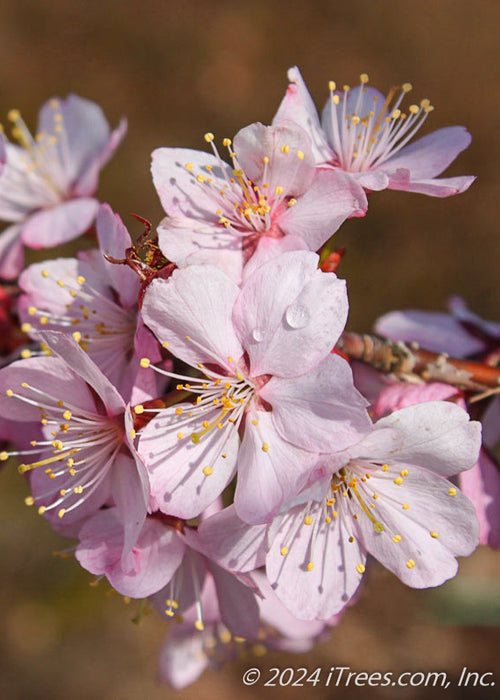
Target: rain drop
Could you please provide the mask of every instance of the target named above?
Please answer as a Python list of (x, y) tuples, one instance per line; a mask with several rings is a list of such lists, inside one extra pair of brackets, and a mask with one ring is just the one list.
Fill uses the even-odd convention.
[(255, 342), (260, 342), (264, 339), (264, 334), (262, 330), (257, 328), (252, 331), (252, 337)]
[(299, 329), (304, 327), (308, 324), (310, 317), (309, 310), (302, 304), (295, 302), (287, 308), (285, 316), (286, 321), (289, 326), (294, 329)]

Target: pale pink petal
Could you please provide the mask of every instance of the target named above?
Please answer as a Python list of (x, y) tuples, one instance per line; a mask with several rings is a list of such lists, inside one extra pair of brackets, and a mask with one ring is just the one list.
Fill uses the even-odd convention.
[(22, 226), (19, 224), (15, 224), (3, 230), (0, 234), (0, 277), (9, 280), (15, 279), (21, 271), (24, 265), (24, 256), (23, 245), (21, 239), (21, 234)]
[[(258, 268), (246, 281), (234, 307), (233, 317), (236, 330), (250, 358), (250, 376), (269, 374), (288, 377), (303, 374), (318, 364), (333, 348), (345, 324), (348, 305), (344, 281), (338, 280), (333, 273), (324, 273), (317, 269), (318, 259), (315, 254), (303, 251), (285, 253)], [(304, 354), (305, 346), (309, 350)]]
[(311, 250), (305, 241), (298, 237), (291, 235), (287, 235), (281, 238), (276, 238), (268, 236), (260, 236), (255, 251), (245, 265), (243, 271), (243, 281), (246, 281), (249, 277), (257, 268), (273, 259), (278, 257), (286, 252), (300, 250)]
[(384, 170), (390, 173), (400, 168), (409, 170), (411, 174), (411, 182), (426, 181), (439, 175), (455, 160), (459, 153), (469, 146), (472, 139), (465, 127), (459, 126), (452, 126), (439, 129), (409, 144), (399, 151), (395, 156), (388, 159), (382, 166)]
[[(130, 235), (118, 214), (114, 214), (109, 205), (104, 204), (99, 207), (97, 218), (97, 232), (100, 250), (103, 256), (108, 255), (116, 259), (123, 259), (127, 248), (131, 247), (132, 243)], [(104, 259), (104, 266), (108, 277), (119, 296), (122, 307), (129, 308), (137, 304), (140, 285), (139, 277), (132, 269), (125, 265), (112, 264)]]
[[(385, 454), (385, 459), (424, 467), (442, 476), (450, 476), (472, 467), (476, 461), (481, 443), (481, 425), (475, 421), (470, 422), (467, 412), (455, 404), (445, 401), (430, 401), (403, 408), (380, 420), (375, 425), (375, 431), (368, 439), (372, 442), (371, 449), (374, 449), (378, 430), (396, 429), (400, 445), (392, 448), (389, 453), (385, 452), (384, 441), (381, 437), (378, 455)], [(351, 451), (360, 456), (368, 454), (366, 443), (361, 443)], [(376, 457), (372, 450), (371, 455)]]
[(279, 530), (274, 539), (266, 561), (266, 571), (268, 579), (276, 594), (294, 616), (302, 620), (326, 620), (343, 609), (356, 591), (361, 581), (366, 561), (366, 552), (357, 540), (350, 542), (351, 533), (342, 517), (334, 518), (330, 524), (325, 523), (320, 507), (317, 505), (309, 511), (314, 523), (310, 525), (304, 525), (304, 506), (295, 507), (284, 517)]
[[(240, 130), (235, 136), (233, 145), (238, 161), (246, 175), (252, 182), (268, 185), (269, 193), (274, 193), (277, 186), (282, 188), (283, 192), (289, 196), (298, 196), (307, 191), (314, 178), (314, 163), (311, 150), (311, 140), (304, 130), (292, 122), (284, 122), (274, 126), (265, 126), (260, 123), (255, 123)], [(263, 162), (266, 157), (269, 163)]]
[[(377, 531), (368, 517), (360, 514), (357, 520), (352, 520), (355, 535), (367, 550), (406, 584), (418, 588), (436, 586), (455, 575), (458, 567), (454, 556), (468, 556), (478, 544), (478, 526), (473, 507), (469, 500), (448, 481), (425, 470), (417, 467), (410, 468), (402, 483), (398, 480), (399, 469), (396, 464), (393, 470), (379, 473), (370, 480), (370, 490), (379, 494), (373, 513), (383, 525), (383, 531)], [(370, 497), (366, 485), (361, 492), (368, 502)]]
[(314, 159), (316, 163), (328, 162), (333, 155), (321, 126), (317, 110), (298, 68), (294, 66), (288, 70), (288, 76), (289, 84), (285, 95), (273, 120), (273, 125), (286, 121), (292, 121), (298, 124), (309, 136), (311, 140)]
[(301, 237), (309, 246), (311, 250), (316, 251), (335, 233), (347, 218), (355, 216), (364, 216), (368, 206), (366, 196), (361, 186), (350, 175), (339, 170), (319, 170), (316, 174), (315, 180), (305, 193), (294, 206), (290, 207), (277, 219), (277, 223), (284, 233)]
[(389, 189), (420, 193), (441, 198), (455, 195), (464, 192), (469, 188), (476, 178), (473, 176), (461, 176), (449, 178), (442, 178), (423, 180), (408, 180), (405, 178), (394, 177), (391, 172), (389, 185)]
[(354, 177), (360, 186), (369, 191), (379, 191), (388, 188), (390, 179), (384, 170), (373, 170), (375, 171), (370, 171), (355, 173), (350, 173), (352, 177)]
[(454, 319), (450, 314), (442, 312), (430, 312), (415, 310), (389, 312), (378, 319), (375, 324), (375, 331), (379, 334), (395, 340), (401, 340), (407, 342), (413, 341), (425, 348), (435, 352), (446, 352), (452, 355), (461, 357), (481, 351), (485, 345), (480, 339), (475, 338)]
[[(207, 166), (212, 168), (210, 175), (213, 187), (218, 190), (227, 188), (228, 184), (224, 176), (224, 172), (229, 179), (232, 175), (232, 169), (226, 164), (221, 164), (213, 154), (188, 149), (174, 148), (158, 148), (152, 154), (152, 163), (151, 167), (154, 184), (163, 207), (167, 214), (171, 216), (181, 216), (201, 221), (207, 224), (216, 224), (221, 216), (216, 213), (218, 205), (208, 185), (197, 180), (198, 174), (207, 177)], [(190, 169), (186, 168), (187, 164), (194, 166)]]
[(232, 308), (239, 291), (237, 285), (221, 271), (215, 267), (198, 265), (175, 271), (169, 280), (155, 279), (147, 288), (142, 308), (142, 315), (145, 323), (149, 326), (161, 343), (168, 342), (168, 350), (190, 364), (207, 363), (226, 366), (229, 355), (236, 361), (241, 357), (243, 351), (234, 331), (231, 318)]
[(158, 520), (148, 519), (143, 527), (138, 540), (132, 551), (128, 556), (127, 566), (122, 565), (121, 558), (123, 547), (123, 528), (115, 509), (108, 509), (98, 513), (85, 524), (79, 534), (80, 542), (76, 551), (76, 557), (82, 566), (95, 575), (106, 575), (111, 584), (120, 594), (136, 598), (143, 598), (152, 594), (161, 589), (172, 577), (181, 563), (185, 550), (185, 545), (174, 528), (168, 527)]
[(130, 553), (137, 540), (146, 518), (149, 495), (149, 481), (146, 469), (139, 461), (135, 461), (129, 454), (119, 453), (114, 461), (111, 475), (112, 481), (112, 492), (117, 511), (124, 530), (124, 537), (122, 559)]
[[(38, 407), (15, 398), (7, 396), (6, 391), (11, 390), (36, 402), (53, 397), (57, 400), (71, 399), (71, 404), (85, 411), (96, 413), (96, 406), (90, 390), (85, 382), (69, 368), (67, 364), (61, 360), (43, 356), (19, 360), (0, 370), (0, 414), (6, 416), (13, 420), (27, 422), (34, 421), (39, 424), (40, 418), (40, 411)], [(23, 382), (35, 388), (41, 393), (31, 391), (28, 387), (23, 387)]]
[[(73, 371), (92, 387), (103, 402), (108, 416), (119, 415), (124, 412), (125, 403), (117, 390), (72, 337), (53, 331), (42, 331), (40, 335), (41, 340), (47, 344), (54, 353), (70, 366)], [(68, 394), (72, 399), (72, 393)]]
[(418, 403), (429, 401), (443, 401), (457, 395), (457, 389), (453, 386), (436, 382), (432, 382), (427, 384), (394, 383), (382, 389), (374, 403), (373, 408), (375, 417), (381, 417), (396, 410)]
[(253, 591), (232, 574), (210, 561), (209, 568), (215, 583), (222, 621), (231, 632), (237, 636), (249, 639), (253, 639), (257, 637), (259, 621), (259, 608)]
[(199, 537), (207, 556), (216, 561), (222, 566), (233, 571), (244, 572), (252, 571), (265, 563), (267, 539), (267, 525), (249, 526), (236, 515), (235, 506), (232, 505), (202, 522), (198, 529)]
[(283, 503), (296, 495), (304, 486), (311, 470), (317, 460), (317, 455), (305, 451), (282, 439), (275, 429), (272, 418), (272, 414), (261, 411), (248, 412), (243, 442), (238, 455), (238, 478), (234, 501), (237, 514), (241, 519), (251, 524), (269, 523), (278, 512)]
[(272, 378), (259, 392), (261, 397), (272, 406), (272, 420), (279, 434), (285, 439), (302, 448), (312, 452), (338, 452), (360, 441), (362, 437), (371, 431), (372, 424), (366, 409), (367, 404), (365, 400), (354, 387), (351, 370), (347, 362), (337, 355), (329, 355), (315, 368), (305, 375), (288, 379)]
[(125, 136), (127, 129), (127, 120), (123, 117), (119, 123), (117, 128), (112, 131), (106, 144), (99, 153), (97, 158), (81, 171), (76, 182), (73, 187), (72, 194), (76, 196), (91, 196), (96, 190), (100, 171), (113, 155), (115, 151)]
[(29, 216), (22, 229), (22, 240), (24, 244), (35, 249), (56, 246), (76, 238), (89, 228), (97, 214), (98, 204), (97, 200), (89, 198), (80, 198), (66, 201), (49, 209), (44, 209)]
[(203, 634), (196, 630), (180, 630), (176, 628), (171, 628), (169, 636), (161, 646), (158, 661), (158, 672), (160, 681), (168, 684), (175, 690), (181, 690), (196, 681), (209, 666), (209, 661), (204, 649), (205, 640)]
[(158, 230), (159, 246), (168, 260), (176, 263), (178, 267), (184, 267), (188, 265), (201, 264), (215, 265), (228, 275), (236, 284), (240, 283), (243, 264), (242, 239), (230, 233), (223, 227), (218, 224), (211, 224), (183, 217), (167, 217), (160, 223)]
[(496, 460), (484, 449), (482, 449), (477, 463), (472, 469), (462, 472), (459, 476), (459, 483), (462, 490), (473, 503), (480, 527), (480, 544), (487, 544), (494, 548), (500, 548), (500, 474)]
[[(179, 404), (176, 410), (184, 410), (184, 415), (177, 414), (175, 408), (164, 410), (147, 425), (141, 433), (138, 450), (149, 471), (152, 496), (158, 508), (165, 513), (187, 519), (197, 516), (219, 496), (232, 478), (236, 464), (239, 439), (237, 432), (228, 422), (221, 431), (216, 426), (196, 443), (191, 440), (190, 435), (201, 428), (200, 419), (194, 418), (189, 420), (185, 418), (193, 404)], [(213, 414), (204, 413), (203, 418), (211, 422), (216, 421), (221, 412), (214, 407)], [(203, 470), (208, 467), (214, 471), (207, 474)]]

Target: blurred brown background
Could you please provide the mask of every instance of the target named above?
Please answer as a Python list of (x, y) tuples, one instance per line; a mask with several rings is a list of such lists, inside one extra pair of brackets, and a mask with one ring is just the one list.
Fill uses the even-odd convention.
[[(129, 135), (101, 177), (100, 198), (113, 206), (137, 234), (141, 228), (127, 216), (133, 211), (157, 223), (162, 213), (149, 177), (149, 152), (161, 145), (204, 148), (203, 133), (209, 130), (222, 138), (253, 121), (270, 122), (286, 87), (286, 68), (297, 63), (318, 105), (324, 104), (329, 79), (356, 84), (360, 72), (368, 71), (372, 84), (382, 90), (404, 81), (413, 82), (415, 99), (428, 96), (437, 107), (427, 123), (429, 130), (453, 124), (467, 125), (474, 142), (450, 169), (450, 174), (477, 174), (478, 180), (467, 194), (446, 200), (388, 191), (372, 195), (367, 218), (348, 222), (336, 238), (348, 251), (339, 273), (348, 279), (351, 303), (350, 328), (368, 331), (376, 316), (395, 307), (441, 308), (449, 294), (461, 293), (482, 316), (500, 318), (498, 202), (500, 194), (499, 141), (500, 5), (497, 0), (341, 1), (256, 0), (244, 2), (144, 0), (86, 2), (82, 0), (0, 0), (0, 110), (17, 107), (34, 128), (38, 106), (51, 95), (75, 92), (100, 103), (113, 126), (123, 113), (129, 117)], [(90, 577), (73, 562), (53, 558), (50, 553), (67, 545), (53, 535), (41, 517), (23, 507), (24, 483), (13, 471), (0, 474), (0, 611), (0, 696), (9, 700), (66, 699), (129, 700), (172, 697), (175, 693), (154, 683), (157, 648), (165, 630), (152, 614), (138, 628), (130, 622), (136, 611), (133, 603), (128, 608), (104, 583), (89, 589)], [(360, 602), (349, 612), (330, 640), (305, 657), (271, 655), (255, 662), (246, 659), (218, 673), (212, 672), (177, 698), (260, 697), (263, 693), (283, 697), (368, 697), (366, 689), (283, 689), (243, 688), (240, 675), (246, 667), (348, 666), (357, 670), (444, 670), (457, 677), (463, 668), (500, 673), (498, 658), (499, 586), (495, 578), (500, 571), (498, 556), (483, 549), (462, 563), (460, 576), (438, 591), (411, 591), (374, 564)], [(390, 688), (369, 690), (369, 698), (437, 698), (431, 690)], [(449, 697), (493, 698), (495, 688), (463, 691), (449, 687)]]

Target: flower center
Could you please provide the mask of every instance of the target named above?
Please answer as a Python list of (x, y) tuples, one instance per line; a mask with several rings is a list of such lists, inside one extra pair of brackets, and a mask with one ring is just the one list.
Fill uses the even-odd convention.
[(365, 73), (360, 76), (361, 83), (356, 102), (351, 106), (349, 98), (350, 88), (347, 84), (341, 90), (337, 90), (335, 81), (329, 81), (331, 130), (328, 136), (336, 154), (336, 165), (344, 170), (352, 172), (360, 172), (377, 168), (403, 148), (409, 142), (422, 126), (428, 115), (434, 108), (428, 99), (422, 99), (419, 105), (413, 104), (408, 107), (408, 114), (399, 108), (404, 98), (412, 89), (411, 83), (405, 83), (399, 87), (393, 87), (388, 93), (383, 105), (378, 105), (379, 99), (377, 95), (368, 97), (366, 86), (369, 78)]

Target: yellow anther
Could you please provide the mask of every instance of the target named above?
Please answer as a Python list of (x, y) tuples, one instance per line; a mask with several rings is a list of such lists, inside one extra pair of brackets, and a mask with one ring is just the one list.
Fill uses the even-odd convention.
[(287, 145), (283, 145), (281, 148), (281, 152), (285, 154), (286, 154), (290, 151), (290, 147)]
[(404, 479), (400, 476), (399, 476), (394, 479), (394, 483), (397, 485), (402, 485), (404, 483)]
[(86, 279), (85, 277), (80, 275), (80, 276), (77, 277), (77, 282), (79, 285), (83, 285), (86, 281)]
[(166, 341), (162, 343), (162, 347), (167, 348), (169, 347), (169, 343)]
[(304, 517), (304, 524), (307, 525), (311, 525), (313, 522), (313, 518), (309, 515)]
[(413, 104), (409, 106), (408, 111), (413, 114), (418, 114), (419, 110), (419, 109), (418, 105)]
[(334, 104), (337, 105), (340, 103), (340, 99), (338, 95), (334, 94), (332, 98)]
[(134, 407), (134, 412), (139, 415), (143, 413), (144, 411), (144, 406), (140, 404), (139, 404)]
[(232, 140), (228, 138), (224, 138), (222, 142), (224, 147), (228, 147), (231, 146)]
[(35, 306), (30, 306), (28, 309), (28, 314), (32, 316), (36, 314), (37, 312), (37, 310)]
[(182, 415), (183, 411), (183, 409), (182, 407), (178, 407), (175, 409), (175, 413), (178, 415)]
[(412, 89), (412, 84), (408, 82), (405, 82), (401, 87), (403, 91), (403, 92), (407, 93), (411, 91)]
[(439, 538), (439, 533), (435, 531), (430, 531), (430, 533), (431, 537), (436, 539)]
[(364, 84), (368, 83), (369, 79), (369, 78), (368, 74), (364, 73), (363, 72), (360, 76), (360, 81), (363, 85)]
[(351, 88), (350, 87), (350, 86), (346, 84), (347, 85), (343, 85), (343, 91), (345, 92), (349, 92)]
[(30, 323), (26, 323), (26, 322), (21, 325), (21, 331), (24, 333), (29, 333), (32, 327)]
[(39, 515), (43, 515), (45, 513), (46, 509), (46, 507), (44, 506), (40, 506), (38, 509), (38, 513)]
[(207, 465), (207, 466), (204, 467), (202, 471), (205, 476), (209, 476), (214, 473), (212, 472), (214, 471), (213, 468)]
[(399, 535), (394, 535), (392, 538), (393, 542), (398, 543), (402, 540), (402, 537)]
[(267, 453), (269, 451), (269, 447), (268, 443), (264, 442), (262, 445), (262, 451)]
[(66, 491), (65, 489), (61, 489), (59, 493), (60, 493), (60, 495), (64, 497), (66, 495)]
[(45, 269), (41, 271), (41, 273), (42, 277), (47, 278), (49, 277), (49, 272)]
[(31, 496), (29, 496), (24, 499), (24, 501), (25, 505), (29, 506), (33, 506), (34, 504), (34, 498)]
[(200, 174), (196, 176), (196, 180), (200, 183), (203, 183), (205, 181), (205, 177), (202, 175)]
[(82, 334), (78, 331), (76, 331), (72, 333), (72, 336), (78, 344), (82, 339)]
[(7, 389), (6, 391), (6, 395), (9, 397), (11, 397), (15, 394), (14, 393), (11, 389)]
[(411, 569), (415, 567), (415, 561), (413, 559), (409, 559), (406, 564), (407, 568)]
[(314, 563), (312, 561), (308, 563), (306, 567), (307, 571), (312, 571), (314, 567)]
[(430, 106), (430, 100), (427, 98), (425, 98), (421, 100), (420, 105), (424, 109)]
[(357, 126), (361, 121), (360, 117), (356, 115), (355, 114), (352, 118), (351, 123), (355, 126)]
[(20, 352), (22, 360), (23, 359), (27, 359), (31, 357), (32, 355), (31, 351), (28, 349), (25, 349)]
[(129, 433), (130, 437), (133, 439), (137, 438), (136, 437), (136, 433), (135, 429), (131, 429)]
[(365, 571), (365, 566), (361, 563), (356, 566), (356, 570), (359, 574), (363, 574)]
[(408, 469), (404, 469), (400, 471), (400, 475), (403, 477), (405, 477), (409, 475), (409, 471)]
[(204, 138), (207, 143), (209, 143), (213, 141), (214, 139), (214, 134), (210, 132), (208, 132), (204, 134)]
[(399, 109), (395, 109), (394, 111), (393, 109), (392, 115), (391, 115), (393, 119), (398, 119), (401, 115), (401, 110)]
[(71, 411), (67, 410), (63, 413), (63, 418), (67, 421), (71, 419), (72, 415)]
[(328, 87), (330, 91), (335, 91), (336, 89), (336, 82), (332, 80), (330, 80), (328, 84)]
[(65, 286), (65, 285), (64, 281), (59, 279), (58, 281), (57, 279), (57, 285), (61, 287), (61, 288)]
[(409, 504), (405, 503), (402, 506), (402, 507), (404, 510), (408, 510), (410, 508)]
[(279, 195), (283, 194), (283, 187), (279, 185), (277, 187), (276, 185), (275, 192), (278, 196)]
[(141, 358), (140, 362), (140, 366), (143, 368), (149, 368), (150, 364), (150, 359), (143, 357), (145, 358)]
[(286, 546), (283, 546), (280, 550), (281, 557), (282, 556), (286, 556), (288, 554), (289, 550), (290, 549)]
[(383, 464), (382, 466), (382, 470), (385, 472), (389, 471), (389, 466), (387, 464)]
[(180, 432), (177, 433), (177, 438), (179, 439), (183, 439), (184, 435), (184, 433)]
[(203, 631), (204, 629), (204, 625), (202, 621), (200, 620), (196, 620), (195, 624), (194, 622), (194, 627), (199, 631)]
[(453, 497), (457, 495), (457, 489), (452, 487), (448, 489), (448, 495)]
[(303, 151), (299, 150), (297, 152), (297, 157), (301, 160), (303, 160), (305, 156)]
[(3, 452), (0, 452), (0, 461), (5, 461), (9, 458), (9, 454), (5, 451), (1, 451)]

